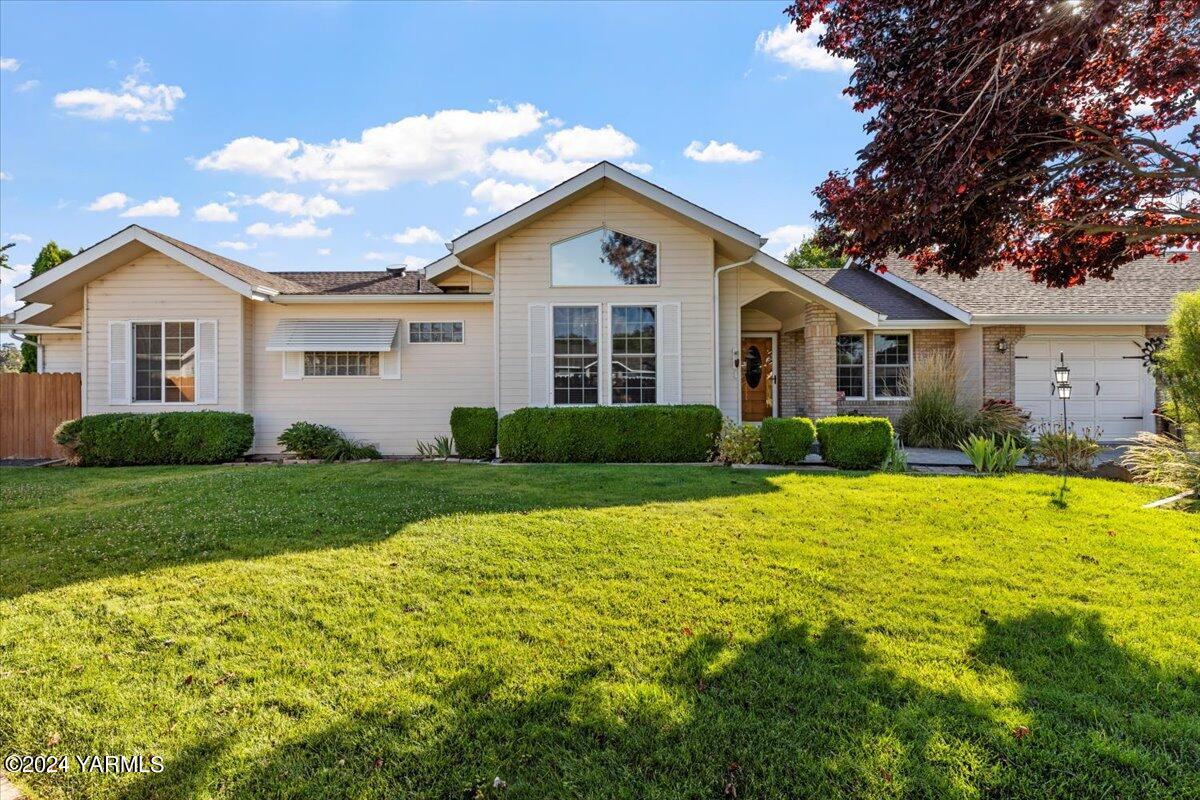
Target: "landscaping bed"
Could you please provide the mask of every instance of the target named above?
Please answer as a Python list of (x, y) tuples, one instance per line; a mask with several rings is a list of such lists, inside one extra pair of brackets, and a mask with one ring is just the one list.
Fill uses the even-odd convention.
[(159, 755), (162, 774), (11, 776), (21, 787), (52, 797), (761, 797), (1189, 797), (1200, 793), (1200, 621), (1190, 609), (1200, 550), (1194, 516), (1138, 507), (1164, 494), (1144, 486), (1074, 478), (1063, 509), (1054, 476), (954, 477), (848, 473), (802, 474), (689, 467), (509, 466), (374, 462), (267, 470), (197, 467), (1, 471), (0, 490), (0, 750), (11, 753)]

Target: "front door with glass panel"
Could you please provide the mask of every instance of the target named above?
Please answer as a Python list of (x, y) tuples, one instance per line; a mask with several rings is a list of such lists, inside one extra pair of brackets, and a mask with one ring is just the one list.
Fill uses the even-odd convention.
[(757, 422), (774, 415), (773, 402), (774, 366), (773, 341), (771, 337), (743, 337), (741, 347), (741, 369), (742, 421), (747, 422)]

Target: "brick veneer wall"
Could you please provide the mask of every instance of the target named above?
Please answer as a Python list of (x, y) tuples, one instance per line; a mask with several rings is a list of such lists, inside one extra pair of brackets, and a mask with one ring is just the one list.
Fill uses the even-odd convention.
[[(984, 326), (982, 335), (983, 343), (983, 398), (988, 399), (1003, 399), (1015, 402), (1015, 345), (1025, 334), (1025, 327), (1020, 325)], [(996, 347), (1000, 339), (1006, 339), (1008, 347), (1006, 353), (1000, 353)]]
[(777, 373), (779, 377), (779, 415), (785, 417), (804, 415), (805, 390), (804, 334), (800, 329), (780, 334)]
[(838, 411), (836, 383), (836, 314), (831, 310), (813, 303), (807, 307), (805, 314), (803, 362), (804, 368), (804, 405), (806, 413), (813, 418), (835, 415)]

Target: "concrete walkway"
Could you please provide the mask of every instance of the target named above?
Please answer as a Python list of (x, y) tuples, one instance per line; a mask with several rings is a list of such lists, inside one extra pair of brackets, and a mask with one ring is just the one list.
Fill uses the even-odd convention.
[[(944, 449), (905, 447), (910, 466), (950, 466), (971, 467), (970, 461), (961, 451)], [(1117, 460), (1125, 449), (1120, 446), (1107, 446), (1102, 449), (1096, 459), (1096, 465)], [(1017, 463), (1021, 466), (1028, 466), (1028, 458), (1023, 458)]]

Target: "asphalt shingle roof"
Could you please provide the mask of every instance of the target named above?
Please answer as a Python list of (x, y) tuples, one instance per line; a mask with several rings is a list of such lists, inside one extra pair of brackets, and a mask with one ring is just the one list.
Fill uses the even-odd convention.
[(288, 293), (365, 295), (374, 294), (442, 294), (443, 290), (430, 282), (419, 272), (392, 272), (384, 270), (370, 271), (299, 271), (273, 272), (272, 275), (300, 286), (300, 290)]
[(281, 276), (277, 273), (266, 272), (203, 249), (155, 230), (146, 228), (145, 230), (183, 250), (193, 256), (230, 275), (253, 285), (273, 289), (282, 293), (303, 293), (307, 291), (303, 285)]
[(972, 314), (1074, 314), (1115, 315), (1168, 314), (1175, 294), (1200, 288), (1200, 253), (1189, 253), (1182, 263), (1169, 263), (1169, 257), (1147, 257), (1119, 267), (1112, 281), (1092, 279), (1080, 286), (1056, 289), (1033, 283), (1027, 273), (1014, 269), (982, 273), (976, 278), (968, 281), (931, 274), (918, 275), (907, 259), (888, 260), (887, 267), (895, 274)]
[(844, 269), (802, 269), (801, 272), (842, 294), (893, 320), (944, 320), (953, 319), (950, 315), (918, 298), (904, 289), (896, 286), (872, 271), (859, 268)]

